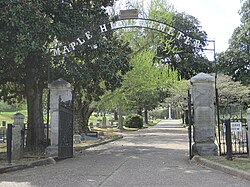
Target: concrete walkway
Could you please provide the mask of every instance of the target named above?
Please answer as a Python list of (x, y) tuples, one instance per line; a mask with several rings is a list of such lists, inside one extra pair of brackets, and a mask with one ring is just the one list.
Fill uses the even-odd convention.
[(138, 132), (128, 132), (123, 134), (124, 138), (120, 140), (104, 145), (85, 150), (82, 155), (74, 158), (61, 161), (54, 165), (50, 165), (27, 169), (19, 171), (7, 173), (0, 175), (0, 187), (36, 187), (40, 186), (53, 187), (61, 186), (70, 187), (72, 186), (77, 187), (85, 186), (90, 187), (138, 187), (142, 186), (149, 187), (164, 187), (168, 186), (179, 187), (185, 186), (186, 187), (214, 187), (231, 186), (250, 187), (249, 181), (234, 177), (219, 171), (200, 166), (190, 163), (188, 156), (188, 142), (187, 129), (181, 128), (177, 121), (162, 120), (157, 126), (150, 128), (141, 130)]

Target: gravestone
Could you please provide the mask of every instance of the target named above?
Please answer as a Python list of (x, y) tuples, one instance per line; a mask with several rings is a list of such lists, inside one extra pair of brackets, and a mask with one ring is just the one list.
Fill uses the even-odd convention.
[(76, 134), (74, 135), (73, 136), (73, 143), (76, 144), (80, 144), (81, 142), (81, 135)]
[(91, 129), (92, 127), (93, 129), (94, 125), (91, 121), (89, 125)]
[(107, 126), (106, 121), (107, 123), (105, 115), (102, 119), (102, 128), (106, 128)]
[(100, 121), (98, 121), (97, 120), (96, 127), (100, 127)]
[(211, 155), (218, 155), (218, 146), (214, 143), (215, 139), (216, 120), (215, 111), (215, 78), (207, 74), (201, 73), (191, 78), (192, 92), (192, 96), (194, 111), (194, 141), (193, 150), (194, 154), (197, 154), (202, 156)]
[(106, 127), (111, 127), (110, 121), (107, 119), (106, 120)]
[(83, 133), (79, 136), (81, 136), (81, 140), (83, 141), (90, 140), (98, 140), (98, 133), (96, 132), (85, 132), (87, 133)]

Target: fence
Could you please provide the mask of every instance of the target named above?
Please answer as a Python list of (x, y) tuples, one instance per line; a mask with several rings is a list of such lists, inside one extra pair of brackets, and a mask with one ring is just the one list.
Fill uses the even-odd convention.
[[(7, 130), (8, 130), (7, 126), (1, 126), (0, 129), (0, 160), (3, 159), (5, 159), (7, 155), (7, 160), (9, 160), (8, 157), (9, 152), (11, 149), (8, 152), (8, 145), (8, 141), (12, 141), (13, 137), (12, 132), (10, 135)], [(34, 146), (33, 147), (29, 144), (28, 143), (28, 138), (30, 131), (33, 131), (31, 129), (27, 129), (27, 125), (26, 124), (24, 130), (21, 131), (21, 136), (23, 148), (23, 152), (24, 156), (31, 156), (38, 153), (41, 149), (35, 146), (35, 150), (34, 147)], [(50, 143), (50, 138), (49, 140), (50, 134), (50, 128), (47, 128), (47, 124), (45, 124), (43, 125), (45, 126), (41, 127), (44, 132), (44, 139), (41, 146), (43, 146), (43, 148), (46, 148)], [(39, 143), (37, 142), (32, 142), (33, 146), (34, 145), (36, 145)], [(9, 144), (13, 144), (11, 143), (10, 142), (9, 142)], [(42, 153), (43, 154), (41, 151), (40, 154)], [(48, 133), (46, 132), (49, 131)]]
[(4, 126), (0, 127), (0, 143), (5, 143), (7, 138), (6, 133), (6, 128), (7, 127)]
[(247, 120), (243, 118), (241, 119), (236, 118), (232, 118), (232, 119), (225, 120), (221, 120), (220, 127), (218, 133), (220, 133), (220, 142), (219, 140), (220, 148), (220, 155), (224, 155), (231, 154), (227, 152), (229, 152), (233, 155), (245, 155), (247, 156), (249, 152), (248, 147), (248, 131)]
[[(47, 124), (45, 124), (41, 126), (43, 127), (30, 127), (28, 128), (25, 124), (24, 135), (23, 143), (24, 149), (24, 153), (28, 153), (27, 154), (32, 152), (36, 152), (36, 153), (40, 151), (45, 149), (46, 147), (50, 145), (50, 127), (47, 127)], [(32, 143), (29, 143), (29, 135), (30, 137), (33, 132), (41, 131), (39, 130), (43, 131), (43, 137), (42, 142), (36, 142), (36, 138), (32, 138)], [(32, 146), (32, 145), (36, 145), (37, 146)], [(48, 130), (48, 134), (47, 132)]]

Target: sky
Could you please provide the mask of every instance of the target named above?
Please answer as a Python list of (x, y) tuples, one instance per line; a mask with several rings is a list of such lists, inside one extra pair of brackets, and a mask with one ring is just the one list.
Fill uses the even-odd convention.
[[(238, 13), (241, 7), (241, 0), (165, 0), (172, 4), (178, 12), (185, 12), (195, 17), (199, 20), (203, 30), (207, 33), (209, 40), (215, 40), (215, 48), (216, 54), (226, 50), (228, 47), (228, 41), (232, 35), (234, 29), (240, 25), (240, 16)], [(124, 6), (127, 2), (131, 2), (134, 0), (119, 0)], [(143, 3), (148, 4), (150, 0), (141, 0)], [(208, 47), (213, 49), (213, 45)]]
[(176, 8), (178, 12), (185, 12), (195, 17), (199, 20), (203, 30), (208, 34), (208, 38), (215, 41), (215, 49), (217, 53), (224, 51), (228, 48), (228, 41), (232, 35), (235, 28), (237, 28), (240, 24), (240, 16), (237, 12), (240, 10), (241, 6), (240, 0), (167, 0)]

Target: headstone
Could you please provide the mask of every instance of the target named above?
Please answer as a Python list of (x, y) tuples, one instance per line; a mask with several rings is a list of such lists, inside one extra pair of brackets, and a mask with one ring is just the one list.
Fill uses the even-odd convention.
[(12, 159), (14, 160), (18, 160), (22, 158), (23, 158), (23, 153), (24, 131), (24, 115), (20, 113), (16, 113), (13, 117), (14, 117), (14, 128), (12, 130)]
[(110, 121), (107, 119), (106, 122), (106, 127), (111, 127)]
[(106, 128), (107, 127), (106, 124), (106, 118), (105, 115), (102, 119), (102, 128)]
[(2, 126), (5, 127), (6, 127), (6, 121), (3, 120), (2, 122)]
[(57, 80), (52, 82), (53, 83), (49, 84), (50, 94), (50, 115), (51, 135), (51, 144), (50, 146), (46, 148), (46, 156), (50, 157), (58, 156), (58, 145), (59, 125), (59, 96), (61, 99), (61, 101), (71, 101), (72, 99), (72, 88), (71, 84), (61, 78)]
[(96, 127), (99, 127), (100, 125), (100, 121), (99, 121), (96, 123)]
[(81, 135), (76, 134), (74, 135), (73, 136), (73, 143), (76, 144), (80, 144), (81, 142)]
[(94, 124), (92, 122), (89, 124), (90, 128), (93, 128)]
[(191, 78), (192, 91), (192, 95), (194, 110), (194, 126), (195, 124), (194, 133), (194, 142), (193, 149), (194, 153), (203, 156), (214, 155), (218, 155), (218, 146), (214, 143), (215, 139), (215, 127), (216, 123), (215, 108), (215, 78), (207, 74), (201, 73)]
[(81, 139), (82, 141), (91, 140), (98, 140), (98, 133), (96, 132), (88, 132), (86, 133), (82, 133), (81, 135)]

